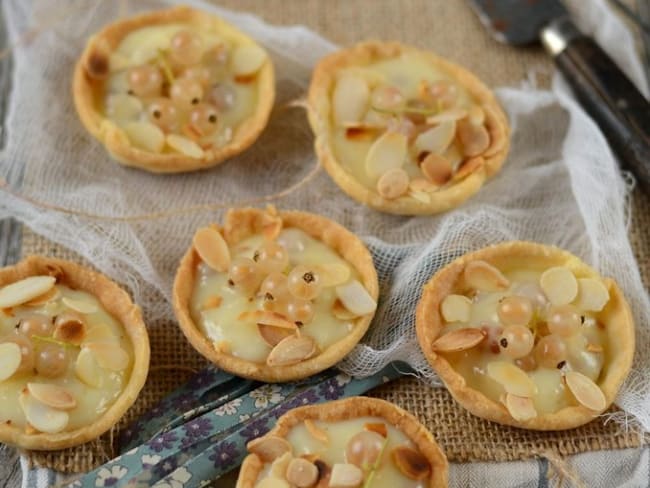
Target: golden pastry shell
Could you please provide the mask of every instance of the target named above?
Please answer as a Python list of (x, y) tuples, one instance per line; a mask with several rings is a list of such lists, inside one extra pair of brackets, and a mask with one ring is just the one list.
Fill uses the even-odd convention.
[[(200, 331), (191, 316), (190, 304), (195, 285), (197, 264), (202, 260), (191, 245), (181, 260), (174, 282), (173, 293), (173, 307), (181, 329), (194, 348), (201, 354), (219, 367), (239, 376), (269, 382), (285, 382), (304, 378), (333, 366), (352, 350), (366, 332), (374, 315), (368, 315), (355, 319), (355, 325), (350, 333), (318, 354), (297, 364), (281, 366), (271, 366), (242, 359), (216, 350), (211, 340)], [(310, 213), (295, 211), (278, 212), (283, 222), (283, 228), (295, 227), (327, 245), (336, 252), (359, 272), (361, 282), (375, 301), (378, 297), (378, 279), (371, 255), (360, 239), (342, 226), (324, 217)], [(250, 208), (230, 210), (226, 216), (226, 221), (222, 234), (230, 247), (253, 234), (261, 234), (266, 210)]]
[(257, 74), (258, 100), (255, 113), (242, 122), (234, 131), (232, 140), (225, 146), (206, 150), (203, 158), (193, 158), (180, 153), (154, 153), (134, 147), (123, 130), (104, 116), (97, 106), (103, 90), (103, 82), (91, 78), (87, 73), (87, 66), (108, 66), (109, 54), (115, 50), (123, 38), (133, 31), (146, 27), (178, 22), (191, 24), (194, 28), (226, 33), (240, 44), (245, 45), (256, 44), (251, 38), (216, 16), (184, 6), (180, 6), (123, 19), (108, 25), (90, 38), (75, 68), (73, 80), (73, 94), (76, 110), (85, 128), (103, 144), (112, 157), (124, 165), (138, 167), (154, 173), (174, 173), (198, 170), (212, 167), (244, 151), (254, 143), (267, 124), (275, 97), (275, 82), (273, 65), (269, 57)]
[[(429, 462), (432, 468), (432, 476), (426, 488), (443, 488), (448, 486), (448, 463), (445, 455), (436, 442), (432, 434), (412, 415), (398, 406), (383, 400), (369, 397), (353, 397), (326, 403), (295, 408), (280, 417), (274, 428), (262, 437), (275, 436), (285, 438), (293, 428), (308, 419), (329, 422), (343, 421), (360, 417), (370, 416), (382, 418), (388, 423), (406, 435), (413, 443), (419, 451)], [(263, 461), (255, 454), (249, 454), (242, 464), (236, 488), (253, 488), (264, 465)]]
[(135, 401), (145, 382), (148, 374), (150, 353), (148, 334), (139, 307), (133, 303), (129, 295), (114, 282), (104, 275), (72, 262), (43, 256), (29, 256), (15, 265), (0, 269), (0, 287), (31, 276), (48, 275), (56, 277), (58, 283), (92, 294), (100, 301), (105, 310), (120, 322), (131, 343), (133, 351), (130, 377), (123, 390), (113, 403), (103, 415), (91, 424), (78, 429), (52, 434), (43, 433), (27, 434), (24, 429), (0, 423), (0, 441), (27, 449), (36, 450), (54, 450), (75, 446), (93, 440), (112, 428), (116, 424)]
[[(506, 116), (491, 90), (474, 75), (464, 68), (430, 52), (396, 42), (367, 41), (336, 52), (322, 59), (314, 70), (308, 94), (308, 115), (310, 124), (315, 135), (315, 150), (320, 161), (336, 184), (352, 198), (374, 209), (388, 213), (406, 215), (422, 215), (439, 213), (455, 208), (480, 190), (484, 183), (498, 172), (506, 159), (510, 145), (510, 130)], [(504, 147), (493, 156), (485, 158), (485, 164), (465, 178), (438, 191), (429, 193), (430, 203), (425, 203), (410, 197), (402, 197), (392, 200), (382, 198), (374, 189), (370, 189), (361, 183), (345, 170), (336, 157), (329, 139), (331, 128), (331, 93), (339, 70), (352, 66), (363, 66), (378, 60), (393, 58), (404, 53), (415, 53), (439, 69), (447, 73), (467, 90), (481, 106), (489, 106), (502, 125), (506, 138)]]
[(609, 290), (610, 299), (606, 306), (598, 315), (606, 327), (610, 353), (606, 357), (602, 372), (597, 383), (605, 395), (608, 407), (612, 404), (619, 389), (631, 368), (635, 346), (635, 336), (633, 316), (626, 300), (617, 284), (612, 279), (604, 278), (574, 255), (557, 247), (522, 241), (513, 241), (494, 245), (463, 255), (438, 271), (424, 287), (416, 312), (416, 328), (419, 344), (427, 359), (455, 399), (465, 408), (476, 416), (502, 424), (534, 430), (558, 430), (574, 428), (586, 423), (602, 412), (595, 412), (581, 405), (566, 407), (554, 413), (541, 415), (526, 421), (516, 421), (504, 406), (490, 399), (482, 393), (467, 386), (465, 378), (455, 371), (442, 354), (435, 354), (431, 345), (443, 330), (444, 322), (440, 314), (440, 303), (448, 295), (456, 291), (455, 287), (467, 263), (476, 260), (483, 260), (502, 270), (517, 268), (530, 269), (544, 269), (554, 266), (565, 266), (579, 278), (600, 278)]

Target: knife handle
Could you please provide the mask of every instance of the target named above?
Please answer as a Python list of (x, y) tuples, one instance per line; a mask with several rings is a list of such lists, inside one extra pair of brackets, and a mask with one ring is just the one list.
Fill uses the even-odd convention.
[[(578, 33), (574, 27), (573, 34), (554, 54), (556, 63), (574, 92), (576, 97), (584, 108), (599, 126), (622, 165), (626, 167), (636, 176), (637, 180), (646, 193), (650, 193), (650, 104), (607, 54), (590, 38)], [(545, 43), (551, 52), (553, 46)], [(541, 39), (545, 40), (543, 31)]]

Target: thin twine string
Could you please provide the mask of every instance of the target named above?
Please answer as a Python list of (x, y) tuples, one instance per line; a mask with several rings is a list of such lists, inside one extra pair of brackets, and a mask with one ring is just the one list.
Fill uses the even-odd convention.
[(569, 482), (574, 488), (587, 488), (587, 486), (572, 467), (557, 453), (549, 449), (539, 451), (533, 449), (532, 453), (548, 460), (548, 467), (546, 475), (549, 480), (557, 479), (557, 486), (562, 487), (565, 481)]

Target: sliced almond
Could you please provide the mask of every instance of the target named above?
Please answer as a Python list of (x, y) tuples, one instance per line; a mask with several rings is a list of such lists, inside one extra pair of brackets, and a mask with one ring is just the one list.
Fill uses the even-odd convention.
[(270, 366), (284, 366), (296, 364), (313, 356), (317, 349), (315, 341), (310, 336), (304, 335), (298, 337), (292, 335), (282, 340), (272, 349), (267, 358), (266, 363)]
[(418, 152), (426, 151), (440, 155), (444, 153), (453, 141), (456, 131), (456, 121), (446, 121), (418, 135), (414, 142), (414, 146)]
[(540, 286), (548, 299), (553, 305), (565, 305), (571, 303), (576, 297), (578, 293), (578, 282), (571, 270), (563, 266), (558, 266), (547, 269), (540, 277)]
[(455, 107), (444, 111), (432, 116), (427, 117), (426, 122), (428, 124), (439, 124), (452, 121), (455, 122), (468, 116), (468, 111), (462, 108)]
[(252, 75), (259, 71), (265, 62), (268, 56), (265, 50), (256, 44), (254, 44), (237, 46), (232, 53), (231, 62), (231, 67), (235, 76), (239, 77), (244, 76), (244, 77)]
[(591, 410), (597, 411), (601, 411), (605, 409), (607, 405), (605, 396), (599, 386), (586, 376), (576, 371), (568, 371), (565, 376), (566, 384), (578, 402)]
[(510, 281), (497, 268), (486, 262), (481, 260), (476, 260), (468, 263), (465, 267), (463, 274), (466, 284), (473, 289), (483, 291), (492, 292), (506, 290), (510, 285)]
[(419, 166), (424, 175), (429, 181), (438, 186), (441, 186), (447, 183), (452, 177), (452, 168), (451, 163), (441, 156), (432, 152), (426, 156)]
[(22, 355), (20, 346), (13, 342), (7, 342), (0, 344), (0, 383), (14, 375), (19, 369), (22, 359)]
[(527, 374), (523, 370), (511, 363), (503, 361), (494, 361), (487, 365), (487, 375), (503, 386), (507, 393), (523, 397), (533, 397), (537, 392), (537, 386)]
[(99, 366), (110, 371), (122, 371), (126, 369), (130, 362), (129, 354), (117, 343), (92, 343), (85, 346), (91, 350)]
[(405, 101), (404, 95), (401, 92), (398, 87), (387, 85), (380, 85), (374, 89), (371, 95), (371, 102), (373, 107), (382, 110), (399, 110), (404, 105)]
[(44, 433), (53, 434), (63, 431), (69, 423), (69, 415), (65, 412), (46, 405), (37, 400), (28, 393), (24, 391), (19, 395), (19, 401), (27, 422), (37, 430)]
[(211, 227), (205, 227), (198, 230), (193, 237), (193, 246), (203, 262), (213, 269), (220, 272), (225, 272), (229, 269), (231, 258), (230, 251), (226, 242), (218, 229)]
[(578, 292), (574, 303), (579, 309), (587, 311), (593, 311), (597, 312), (603, 309), (609, 300), (609, 292), (607, 288), (601, 280), (592, 278), (582, 278), (577, 280), (578, 284)]
[(468, 322), (470, 319), (472, 301), (465, 296), (461, 295), (452, 294), (445, 297), (441, 303), (440, 310), (443, 317), (446, 322)]
[(140, 121), (133, 121), (127, 123), (122, 127), (132, 145), (143, 150), (156, 153), (160, 153), (164, 147), (165, 141), (165, 136), (162, 130), (152, 123)]
[(247, 445), (248, 451), (259, 456), (264, 463), (269, 463), (282, 456), (287, 452), (292, 453), (292, 448), (289, 442), (283, 438), (271, 435), (257, 438), (250, 441)]
[(84, 343), (118, 342), (118, 337), (109, 326), (103, 323), (98, 323), (89, 328), (86, 328), (85, 336), (83, 342)]
[(336, 319), (347, 321), (356, 318), (357, 316), (356, 314), (348, 310), (339, 299), (336, 299), (333, 304), (332, 309), (332, 313)]
[(363, 480), (363, 473), (360, 468), (359, 468), (353, 464), (348, 464), (338, 463), (333, 465), (330, 476), (329, 487), (334, 488), (354, 488), (360, 485)]
[(27, 383), (27, 388), (30, 394), (37, 400), (50, 407), (61, 410), (67, 410), (75, 408), (77, 404), (76, 399), (70, 391), (58, 385), (43, 383)]
[(262, 324), (257, 324), (259, 333), (262, 338), (270, 347), (274, 347), (284, 339), (290, 336), (295, 334), (295, 330), (287, 328), (268, 325)]
[(590, 352), (599, 353), (604, 351), (602, 350), (604, 350), (602, 346), (597, 344), (589, 343), (586, 348), (587, 351)]
[(313, 463), (301, 458), (294, 458), (289, 463), (286, 472), (286, 480), (293, 486), (300, 488), (309, 488), (313, 486), (318, 479), (319, 473), (318, 468)]
[(428, 477), (431, 472), (431, 466), (428, 460), (421, 453), (410, 447), (406, 446), (399, 446), (394, 448), (391, 454), (392, 460), (402, 474), (407, 477), (414, 480), (422, 480)]
[(83, 319), (77, 314), (72, 312), (68, 312), (57, 316), (54, 325), (53, 338), (71, 344), (78, 345), (82, 343), (86, 336), (86, 325)]
[(238, 316), (238, 320), (249, 321), (254, 321), (255, 323), (287, 329), (291, 330), (295, 330), (297, 327), (295, 323), (288, 320), (285, 316), (273, 311), (263, 310), (255, 310), (253, 311), (248, 311), (244, 312)]
[(351, 271), (349, 266), (343, 263), (337, 262), (333, 263), (315, 265), (314, 270), (318, 275), (324, 287), (338, 286), (348, 281), (351, 275)]
[(485, 120), (485, 113), (483, 109), (478, 105), (474, 105), (468, 110), (467, 114), (467, 118), (470, 123), (475, 126), (480, 126), (484, 124)]
[(474, 328), (462, 328), (454, 330), (443, 335), (433, 342), (433, 350), (439, 352), (456, 352), (466, 350), (474, 347), (483, 341), (487, 334), (482, 329)]
[(395, 168), (388, 171), (380, 177), (377, 183), (377, 191), (382, 198), (389, 200), (399, 198), (407, 193), (409, 184), (409, 175), (403, 168)]
[(186, 137), (176, 134), (168, 134), (165, 139), (167, 145), (178, 152), (195, 159), (200, 159), (205, 156), (205, 152), (197, 143)]
[(485, 124), (490, 136), (490, 146), (483, 152), (484, 157), (488, 158), (494, 156), (506, 146), (507, 140), (505, 129), (495, 112), (490, 106), (484, 106), (483, 108), (485, 115)]
[(373, 178), (379, 178), (384, 174), (392, 169), (401, 168), (405, 163), (408, 152), (408, 138), (403, 134), (395, 132), (387, 131), (375, 141), (368, 151), (365, 162), (366, 173)]
[(482, 125), (476, 126), (466, 120), (463, 120), (458, 123), (457, 134), (462, 147), (463, 154), (470, 157), (477, 156), (483, 153), (490, 146), (490, 137), (486, 128)]
[(48, 303), (55, 300), (59, 297), (61, 293), (59, 291), (56, 287), (52, 287), (50, 290), (22, 304), (25, 306), (33, 307), (37, 307)]
[(4, 309), (20, 305), (42, 295), (47, 292), (55, 285), (56, 279), (50, 276), (32, 276), (5, 286), (0, 289), (0, 308)]
[(513, 418), (518, 421), (525, 421), (536, 417), (537, 413), (534, 406), (533, 401), (529, 398), (506, 393), (504, 397), (504, 403), (508, 411)]
[(452, 177), (452, 181), (459, 181), (464, 179), (484, 167), (485, 161), (481, 155), (476, 157), (468, 158), (459, 166), (456, 172)]
[(388, 433), (387, 427), (386, 424), (382, 423), (368, 423), (364, 424), (364, 429), (378, 434), (385, 438), (387, 437)]
[(69, 297), (63, 297), (62, 300), (63, 304), (69, 308), (77, 312), (84, 314), (91, 314), (97, 312), (98, 308), (96, 304), (91, 301), (87, 299), (73, 299)]
[(306, 429), (313, 438), (323, 443), (328, 444), (329, 442), (329, 437), (326, 431), (316, 426), (311, 419), (305, 419), (304, 424)]
[(368, 141), (374, 139), (377, 135), (384, 128), (379, 128), (366, 125), (357, 125), (352, 127), (346, 127), (345, 133), (346, 138), (352, 141)]
[(270, 469), (270, 473), (272, 477), (283, 479), (287, 471), (288, 466), (293, 457), (291, 451), (287, 451), (280, 456), (275, 459), (271, 464)]
[(95, 358), (94, 353), (86, 347), (83, 347), (78, 354), (75, 364), (75, 374), (85, 384), (94, 388), (99, 388), (102, 384), (103, 373)]
[(351, 280), (350, 282), (336, 287), (336, 294), (338, 298), (347, 309), (358, 316), (370, 314), (376, 310), (377, 304), (376, 302), (363, 285), (357, 280)]
[(334, 120), (337, 125), (341, 125), (345, 123), (361, 121), (368, 107), (370, 96), (368, 84), (362, 77), (351, 74), (347, 74), (338, 79), (332, 95), (332, 104)]
[(139, 98), (123, 93), (109, 94), (106, 105), (106, 113), (109, 118), (121, 125), (138, 119), (143, 110), (143, 103)]
[(223, 301), (222, 297), (218, 295), (210, 295), (204, 302), (202, 306), (203, 311), (204, 310), (211, 309), (220, 307)]

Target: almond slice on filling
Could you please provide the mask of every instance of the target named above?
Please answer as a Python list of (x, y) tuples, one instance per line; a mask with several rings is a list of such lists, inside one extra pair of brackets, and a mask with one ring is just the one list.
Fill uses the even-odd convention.
[(259, 456), (263, 462), (268, 463), (273, 461), (288, 452), (292, 453), (292, 448), (288, 441), (280, 437), (271, 435), (258, 438), (251, 440), (247, 445), (248, 451)]
[(53, 338), (71, 344), (78, 345), (82, 343), (86, 336), (86, 325), (83, 319), (75, 312), (66, 312), (56, 317), (54, 324)]
[(578, 292), (574, 303), (578, 308), (582, 310), (599, 312), (603, 309), (609, 300), (609, 291), (602, 281), (594, 278), (582, 278), (577, 280), (578, 282)]
[(368, 84), (362, 77), (352, 74), (347, 74), (342, 76), (337, 81), (332, 96), (332, 105), (334, 120), (337, 125), (341, 125), (345, 123), (356, 122), (360, 121), (367, 110), (370, 97)]
[(324, 287), (338, 286), (348, 281), (351, 275), (351, 271), (349, 266), (343, 263), (338, 262), (314, 265), (314, 270), (318, 275)]
[(394, 168), (383, 174), (379, 179), (377, 183), (377, 193), (383, 198), (389, 200), (395, 199), (407, 193), (409, 184), (409, 175), (403, 168)]
[(377, 304), (375, 300), (370, 295), (364, 286), (357, 280), (351, 280), (351, 281), (343, 285), (336, 287), (336, 295), (343, 305), (350, 311), (358, 316), (366, 315), (372, 313), (376, 310)]
[(468, 263), (465, 267), (463, 274), (464, 279), (467, 285), (476, 290), (492, 292), (505, 290), (510, 286), (510, 282), (501, 272), (501, 271), (492, 265), (482, 260), (476, 260)]
[(338, 463), (333, 465), (330, 476), (329, 487), (332, 488), (354, 488), (360, 485), (363, 480), (363, 471), (354, 464)]
[(63, 304), (69, 308), (77, 312), (84, 314), (91, 314), (97, 312), (98, 308), (96, 304), (86, 298), (75, 299), (68, 297), (63, 297), (62, 300)]
[(205, 151), (194, 141), (186, 137), (176, 134), (168, 134), (165, 139), (165, 141), (169, 147), (180, 153), (195, 159), (202, 159), (205, 155)]
[(457, 125), (455, 121), (448, 121), (440, 124), (419, 134), (414, 141), (414, 147), (417, 149), (418, 153), (425, 151), (440, 155), (444, 153), (451, 144), (456, 133), (456, 127)]
[(0, 289), (0, 308), (4, 309), (20, 305), (42, 295), (50, 290), (55, 284), (56, 278), (49, 276), (32, 276), (5, 286)]
[(536, 417), (537, 413), (534, 406), (533, 401), (529, 398), (506, 393), (504, 399), (504, 403), (508, 411), (513, 418), (518, 421), (525, 421)]
[(487, 375), (503, 386), (507, 393), (523, 397), (531, 397), (537, 394), (537, 387), (530, 377), (521, 369), (513, 364), (503, 361), (495, 361), (487, 364)]
[(446, 122), (454, 121), (455, 122), (468, 116), (468, 111), (462, 108), (458, 107), (454, 107), (449, 109), (432, 116), (427, 117), (426, 122), (428, 124), (440, 124)]
[(441, 156), (433, 152), (428, 154), (420, 164), (420, 168), (425, 177), (431, 182), (437, 186), (441, 186), (447, 183), (452, 177), (452, 167), (451, 163)]
[(571, 303), (576, 297), (578, 293), (578, 282), (571, 270), (563, 266), (558, 266), (547, 269), (540, 277), (540, 286), (546, 296), (553, 305), (565, 305)]
[(310, 419), (305, 419), (304, 424), (306, 429), (313, 438), (321, 442), (325, 443), (329, 443), (329, 437), (326, 431), (316, 426), (314, 422)]
[(290, 336), (295, 334), (295, 330), (287, 328), (263, 324), (257, 324), (259, 334), (262, 338), (270, 347), (274, 347), (284, 339)]
[(415, 480), (422, 480), (428, 477), (431, 472), (431, 467), (429, 461), (421, 453), (410, 447), (406, 446), (399, 446), (394, 448), (391, 454), (393, 462), (402, 474), (408, 478)]
[(56, 287), (52, 287), (51, 289), (43, 294), (36, 297), (22, 304), (25, 306), (33, 307), (37, 307), (58, 299), (61, 294)]
[(96, 362), (103, 368), (112, 371), (121, 371), (127, 368), (130, 362), (129, 354), (117, 343), (103, 342), (105, 343), (92, 343), (85, 346), (88, 349), (93, 352)]
[(160, 153), (163, 149), (165, 142), (165, 136), (161, 129), (152, 123), (139, 121), (133, 121), (127, 123), (122, 127), (132, 145), (143, 150), (156, 153)]
[(0, 344), (0, 383), (14, 375), (21, 365), (22, 359), (21, 347), (17, 344), (13, 342), (7, 342)]
[(443, 317), (446, 322), (466, 322), (470, 321), (472, 301), (466, 296), (454, 294), (450, 294), (443, 299), (440, 306), (440, 310)]
[(367, 152), (365, 163), (365, 170), (369, 177), (378, 179), (383, 175), (390, 170), (400, 168), (405, 164), (408, 153), (408, 138), (403, 134), (397, 132), (387, 131), (374, 142)]
[(235, 48), (231, 59), (231, 65), (234, 75), (239, 77), (252, 75), (259, 71), (267, 58), (267, 54), (265, 50), (254, 44), (249, 45), (243, 45)]
[(272, 349), (267, 358), (266, 363), (270, 366), (284, 366), (296, 364), (313, 356), (317, 349), (316, 343), (310, 336), (302, 335), (300, 337), (292, 335), (282, 340)]
[(461, 328), (449, 332), (443, 335), (434, 341), (432, 346), (434, 351), (441, 352), (456, 352), (466, 350), (474, 347), (480, 343), (486, 337), (486, 333), (482, 329), (474, 328)]
[(27, 422), (37, 430), (44, 433), (53, 434), (63, 431), (69, 423), (69, 415), (65, 412), (46, 405), (37, 400), (27, 392), (22, 392), (19, 397), (19, 401)]
[(332, 306), (332, 313), (336, 319), (347, 321), (359, 316), (348, 310), (338, 298), (334, 302)]
[(565, 380), (568, 387), (578, 402), (590, 410), (601, 411), (605, 409), (607, 405), (607, 401), (604, 394), (598, 385), (585, 375), (576, 371), (568, 371), (565, 376)]
[(246, 311), (238, 316), (238, 320), (253, 321), (256, 323), (281, 328), (292, 330), (292, 331), (297, 329), (296, 323), (287, 320), (285, 316), (276, 312), (265, 310), (255, 310), (253, 311)]
[(457, 135), (462, 147), (462, 151), (465, 156), (473, 157), (482, 154), (490, 146), (490, 137), (486, 128), (482, 125), (473, 125), (469, 120), (463, 120), (458, 123)]
[(293, 486), (300, 488), (310, 488), (317, 482), (319, 475), (319, 470), (315, 464), (303, 458), (294, 458), (289, 463), (286, 472), (286, 479)]
[(211, 268), (220, 272), (227, 272), (230, 265), (231, 258), (230, 251), (226, 242), (218, 229), (211, 227), (206, 227), (198, 229), (193, 238), (193, 245), (200, 258), (204, 262)]
[(385, 423), (367, 423), (365, 424), (364, 425), (364, 429), (378, 434), (385, 438), (386, 438), (388, 434), (388, 431)]
[(75, 364), (75, 374), (82, 382), (91, 387), (98, 388), (102, 385), (103, 372), (96, 359), (93, 352), (86, 347), (82, 347), (77, 357)]
[(50, 407), (61, 410), (67, 410), (75, 408), (78, 403), (72, 393), (67, 389), (57, 385), (45, 383), (27, 383), (27, 388), (30, 394), (37, 400)]

